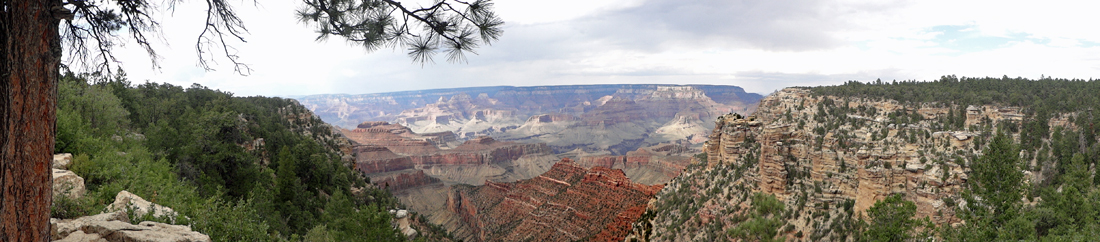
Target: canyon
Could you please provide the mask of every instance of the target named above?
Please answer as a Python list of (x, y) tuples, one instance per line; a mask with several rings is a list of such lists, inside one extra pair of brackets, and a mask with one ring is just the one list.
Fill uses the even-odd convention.
[[(573, 215), (535, 216), (552, 210), (512, 211), (505, 207), (495, 209), (485, 204), (498, 204), (503, 197), (542, 196), (535, 202), (526, 206), (558, 205), (569, 211), (578, 211), (589, 218), (616, 218), (612, 220), (591, 219), (591, 224), (573, 225), (576, 229), (564, 232), (573, 236), (607, 238), (621, 238), (627, 233), (629, 226), (644, 210), (644, 205), (666, 181), (679, 175), (679, 171), (691, 161), (689, 147), (672, 144), (643, 147), (620, 156), (587, 153), (579, 151), (554, 155), (544, 143), (529, 144), (496, 140), (486, 135), (459, 143), (449, 133), (420, 135), (399, 124), (378, 121), (362, 123), (355, 129), (340, 131), (352, 142), (355, 160), (352, 166), (367, 177), (376, 186), (389, 190), (409, 210), (426, 216), (427, 222), (440, 225), (465, 241), (483, 241), (498, 240), (508, 233), (524, 231), (528, 234), (533, 228), (503, 231), (499, 226), (485, 227), (484, 219), (504, 213), (511, 214), (514, 221), (526, 221), (534, 223), (566, 223), (574, 219)], [(568, 182), (561, 187), (540, 187), (539, 177)], [(488, 192), (485, 187), (508, 188), (507, 191)], [(589, 230), (590, 226), (608, 227), (604, 230)], [(550, 201), (544, 201), (549, 195), (558, 195)], [(565, 157), (580, 156), (577, 162)], [(562, 234), (547, 234), (541, 236), (558, 236)], [(471, 207), (474, 203), (484, 207)], [(573, 179), (592, 176), (581, 180)]]
[[(621, 240), (658, 190), (693, 161), (692, 156), (700, 152), (714, 124), (705, 122), (726, 113), (752, 111), (760, 97), (731, 86), (594, 85), (590, 86), (521, 87), (489, 87), (359, 95), (324, 95), (299, 98), (300, 102), (328, 122), (347, 127), (339, 130), (352, 143), (348, 153), (354, 154), (353, 167), (377, 186), (389, 190), (408, 210), (424, 215), (430, 223), (441, 225), (460, 239), (474, 241), (576, 237)], [(589, 224), (574, 224), (572, 228), (548, 234), (532, 234), (534, 227), (503, 227), (486, 223), (497, 219), (509, 213), (509, 223), (566, 224), (580, 216), (587, 218)], [(512, 211), (512, 207), (495, 207), (505, 198), (528, 197), (523, 206), (532, 210)], [(537, 182), (548, 177), (566, 182), (559, 187), (549, 187)], [(592, 198), (582, 204), (574, 204), (572, 198)], [(571, 215), (555, 214), (566, 210), (575, 212)], [(549, 213), (554, 216), (534, 216)]]
[(761, 96), (734, 86), (692, 85), (573, 85), (575, 86), (488, 87), (445, 89), (354, 95), (314, 95), (296, 99), (327, 122), (344, 128), (354, 128), (363, 122), (382, 121), (403, 125), (415, 133), (426, 134), (452, 132), (459, 141), (488, 135), (500, 141), (515, 141), (525, 143), (546, 143), (556, 154), (579, 149), (592, 153), (608, 151), (614, 155), (624, 155), (639, 148), (664, 143), (677, 143), (699, 147), (713, 127), (709, 120), (730, 112), (752, 112)]
[(629, 224), (641, 216), (648, 201), (664, 185), (645, 185), (631, 182), (621, 170), (597, 166), (591, 169), (585, 168), (566, 158), (553, 165), (549, 171), (534, 178), (508, 183), (487, 182), (485, 186), (459, 186), (448, 196), (446, 206), (458, 219), (456, 225), (447, 225), (456, 237), (469, 241), (575, 241), (579, 240), (602, 241), (622, 241), (629, 231)]

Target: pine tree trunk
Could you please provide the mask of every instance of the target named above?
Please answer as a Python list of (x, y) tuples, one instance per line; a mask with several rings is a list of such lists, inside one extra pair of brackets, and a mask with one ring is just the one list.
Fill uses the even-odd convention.
[(10, 242), (19, 241), (49, 241), (50, 231), (49, 225), (50, 207), (52, 198), (51, 163), (54, 143), (58, 79), (61, 49), (58, 28), (59, 22), (50, 10), (61, 5), (60, 0), (0, 0), (0, 75), (0, 196), (0, 241)]

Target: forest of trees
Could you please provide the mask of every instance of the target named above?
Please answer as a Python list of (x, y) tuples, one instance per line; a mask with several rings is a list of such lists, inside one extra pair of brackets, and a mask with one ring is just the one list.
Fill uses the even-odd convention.
[[(399, 206), (394, 197), (385, 191), (366, 185), (366, 181), (344, 163), (337, 140), (332, 138), (332, 130), (315, 117), (297, 118), (309, 111), (291, 99), (260, 97), (235, 97), (231, 94), (196, 85), (186, 88), (169, 84), (147, 83), (136, 85), (129, 83), (123, 76), (78, 75), (67, 72), (60, 81), (58, 112), (56, 151), (75, 154), (71, 170), (86, 179), (88, 194), (81, 199), (55, 198), (50, 217), (71, 218), (98, 213), (111, 202), (119, 191), (126, 190), (159, 204), (176, 209), (181, 215), (174, 223), (191, 225), (195, 230), (209, 235), (216, 241), (316, 241), (320, 238), (339, 241), (405, 241), (405, 237), (392, 227), (388, 210)], [(352, 186), (363, 190), (353, 193)]]
[[(966, 205), (954, 206), (964, 223), (956, 227), (948, 225), (932, 228), (911, 217), (912, 203), (895, 197), (881, 201), (869, 210), (872, 218), (861, 240), (876, 241), (892, 241), (929, 240), (937, 237), (947, 241), (1090, 241), (1100, 237), (1100, 176), (1096, 175), (1100, 159), (1100, 112), (1100, 81), (1088, 80), (1001, 78), (958, 78), (954, 76), (945, 76), (935, 82), (849, 82), (843, 85), (811, 88), (815, 94), (840, 96), (845, 98), (892, 99), (904, 103), (936, 103), (953, 111), (939, 123), (943, 130), (972, 128), (963, 126), (965, 108), (970, 105), (1020, 106), (1026, 116), (1022, 122), (1004, 122), (977, 129), (995, 133), (977, 159), (971, 162), (967, 186), (961, 195)], [(1068, 127), (1050, 127), (1050, 118), (1066, 118), (1069, 122)], [(1040, 174), (1041, 180), (1028, 181), (1024, 171)], [(901, 230), (905, 236), (896, 236)], [(928, 235), (933, 230), (937, 235)]]

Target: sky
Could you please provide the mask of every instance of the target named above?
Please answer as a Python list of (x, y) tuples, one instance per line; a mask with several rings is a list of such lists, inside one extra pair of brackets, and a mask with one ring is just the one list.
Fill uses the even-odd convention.
[(1091, 17), (1098, 4), (1087, 1), (959, 1), (928, 0), (910, 1), (718, 0), (495, 0), (495, 10), (505, 22), (503, 36), (490, 46), (483, 46), (464, 63), (448, 63), (441, 53), (434, 62), (421, 66), (406, 55), (404, 49), (383, 49), (371, 52), (335, 37), (319, 42), (312, 27), (295, 20), (294, 11), (302, 2), (280, 0), (235, 5), (248, 30), (244, 43), (233, 43), (234, 52), (253, 69), (247, 77), (234, 72), (226, 59), (215, 59), (214, 72), (200, 69), (194, 45), (204, 22), (205, 4), (190, 2), (153, 16), (161, 23), (161, 35), (153, 45), (162, 57), (159, 70), (151, 68), (149, 55), (132, 43), (115, 52), (132, 82), (165, 82), (188, 87), (193, 83), (243, 96), (294, 96), (318, 94), (357, 94), (443, 88), (504, 85), (519, 86), (593, 84), (712, 84), (741, 86), (749, 92), (765, 94), (790, 86), (836, 85), (851, 80), (934, 80), (944, 75), (1010, 77), (1100, 78), (1100, 22)]

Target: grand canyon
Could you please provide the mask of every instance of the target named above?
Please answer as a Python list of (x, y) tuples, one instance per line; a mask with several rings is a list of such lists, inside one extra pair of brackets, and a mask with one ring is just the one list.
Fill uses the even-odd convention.
[[(586, 86), (504, 87), (471, 88), (357, 95), (323, 95), (298, 98), (300, 102), (327, 122), (347, 127), (340, 130), (354, 144), (355, 168), (377, 185), (391, 191), (410, 210), (426, 215), (429, 222), (441, 225), (460, 239), (471, 241), (545, 240), (555, 238), (622, 240), (629, 231), (626, 227), (640, 216), (648, 202), (664, 184), (679, 174), (702, 149), (716, 118), (728, 113), (753, 111), (762, 96), (731, 86), (611, 85)], [(570, 229), (543, 234), (530, 224), (566, 224), (578, 219), (589, 223), (567, 225)], [(520, 222), (520, 227), (500, 226)], [(546, 212), (554, 215), (531, 217)]]
[[(1030, 227), (997, 227), (997, 236), (1040, 236), (1085, 238), (1068, 228), (1088, 223), (1095, 215), (1088, 199), (1099, 197), (1100, 176), (1091, 175), (1100, 146), (1100, 118), (1063, 95), (1037, 94), (1025, 86), (1042, 81), (1002, 79), (945, 79), (936, 83), (849, 83), (841, 86), (789, 87), (761, 98), (735, 87), (655, 85), (504, 87), (422, 91), (452, 96), (399, 111), (388, 105), (350, 108), (330, 95), (302, 99), (240, 99), (241, 114), (178, 115), (211, 128), (148, 126), (148, 134), (108, 137), (118, 146), (140, 144), (162, 150), (153, 155), (142, 146), (123, 152), (103, 148), (95, 159), (83, 154), (58, 154), (53, 165), (56, 218), (51, 220), (51, 237), (90, 241), (128, 241), (153, 236), (191, 241), (244, 240), (280, 236), (268, 230), (304, 233), (309, 241), (360, 238), (340, 231), (365, 231), (385, 240), (472, 241), (848, 241), (929, 238), (959, 240), (990, 234), (964, 232), (988, 229), (989, 223), (1034, 224)], [(282, 214), (332, 220), (334, 226), (371, 225), (380, 230), (341, 227), (334, 229), (297, 220), (261, 220)], [(213, 165), (193, 158), (214, 151), (224, 158), (219, 164), (237, 164), (222, 175), (216, 169), (195, 173), (196, 166)], [(205, 192), (250, 199), (232, 206), (213, 200), (188, 201), (175, 199)], [(207, 219), (268, 221), (266, 225), (221, 231)], [(326, 110), (367, 110), (378, 115), (366, 120), (350, 120), (351, 112), (328, 112), (330, 119), (355, 126), (334, 126), (322, 121)], [(1009, 95), (961, 89), (959, 85), (995, 86), (1008, 81)], [(516, 104), (507, 98), (521, 90), (543, 96), (539, 103)], [(1086, 82), (1058, 82), (1052, 94), (1089, 90)], [(232, 179), (207, 191), (186, 187), (187, 178), (218, 185), (217, 175)], [(382, 99), (421, 102), (407, 93), (365, 95)], [(908, 90), (941, 88), (954, 102)], [(89, 140), (66, 139), (64, 149), (81, 151)], [(169, 156), (180, 152), (179, 168), (152, 158), (159, 155)], [(160, 146), (180, 138), (198, 140), (195, 147)], [(234, 178), (264, 182), (243, 193)], [(82, 204), (116, 201), (98, 214)], [(129, 186), (128, 191), (106, 182), (151, 183), (157, 187)], [(1018, 97), (1027, 95), (1053, 101), (1028, 104)], [(155, 175), (121, 179), (132, 169)], [(1017, 216), (1010, 221), (995, 221), (996, 216)], [(208, 213), (213, 207), (230, 213)]]

